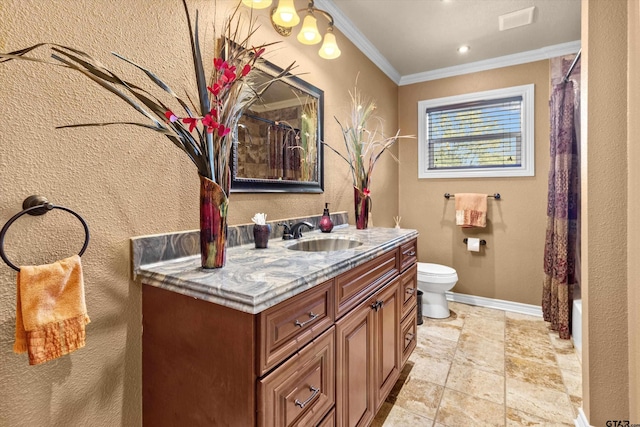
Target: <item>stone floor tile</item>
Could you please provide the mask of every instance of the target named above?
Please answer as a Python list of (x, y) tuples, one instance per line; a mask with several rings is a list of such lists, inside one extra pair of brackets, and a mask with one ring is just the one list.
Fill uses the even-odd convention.
[(470, 317), (464, 320), (463, 333), (468, 333), (477, 336), (499, 341), (504, 341), (505, 337), (505, 322), (502, 320), (479, 317)]
[(372, 422), (371, 427), (407, 427), (411, 426), (420, 427), (431, 427), (433, 424), (433, 420), (427, 418), (404, 409), (396, 405), (395, 406), (385, 402)]
[(451, 316), (447, 319), (424, 319), (424, 324), (419, 326), (417, 345), (394, 387), (374, 420), (373, 426), (423, 427), (501, 426), (571, 426), (582, 404), (581, 366), (579, 357), (570, 340), (560, 340), (555, 332), (549, 330), (548, 323), (537, 317), (450, 302)]
[(505, 352), (507, 356), (513, 356), (539, 363), (543, 363), (553, 366), (557, 366), (556, 354), (551, 346), (550, 342), (546, 342), (534, 339), (527, 339), (527, 334), (520, 333), (516, 336), (515, 336), (507, 330), (505, 344)]
[(429, 419), (435, 419), (437, 409), (439, 405), (445, 387), (436, 384), (414, 378), (410, 376), (405, 383), (398, 395), (394, 404), (408, 411)]
[(577, 418), (579, 414), (579, 410), (582, 406), (584, 400), (580, 397), (569, 395), (571, 401), (574, 414), (574, 417)]
[(503, 376), (457, 363), (453, 363), (446, 383), (446, 388), (461, 392), (499, 404), (504, 404), (504, 382), (505, 380)]
[(566, 388), (561, 371), (558, 367), (548, 364), (534, 362), (528, 359), (524, 359), (514, 356), (506, 356), (505, 365), (506, 378), (515, 379), (544, 387), (557, 390), (561, 392), (566, 392)]
[(573, 371), (565, 370), (561, 370), (562, 375), (564, 383), (566, 387), (567, 393), (571, 396), (582, 398), (582, 373)]
[(500, 375), (504, 375), (504, 365), (505, 343), (499, 341), (481, 338), (467, 333), (463, 333), (457, 348), (454, 361), (464, 365), (480, 369)]
[(477, 306), (469, 306), (470, 308), (467, 313), (467, 317), (473, 316), (474, 317), (480, 317), (493, 319), (498, 320), (505, 320), (505, 312), (502, 310), (495, 309)]
[(566, 423), (571, 424), (574, 417), (570, 399), (567, 393), (515, 379), (506, 378), (506, 405), (511, 408), (549, 420), (559, 423)]
[(564, 427), (573, 426), (573, 424), (561, 423), (539, 417), (529, 414), (507, 407), (507, 427), (537, 426), (538, 427), (542, 426), (547, 427)]
[(565, 354), (556, 352), (555, 356), (557, 360), (557, 363), (561, 370), (564, 370), (577, 372), (581, 372), (582, 369), (581, 364), (575, 352), (567, 353)]
[(411, 372), (411, 377), (417, 379), (444, 386), (451, 366), (451, 360), (444, 359), (428, 356), (430, 355), (420, 355), (417, 351), (409, 357), (414, 364), (414, 366)]
[(445, 339), (455, 342), (458, 340), (461, 331), (465, 320), (457, 318), (453, 320), (445, 319), (440, 320), (436, 319), (430, 319), (425, 317), (423, 320), (423, 325), (418, 325), (418, 336), (422, 335)]
[(423, 356), (429, 356), (445, 360), (452, 360), (454, 356), (457, 345), (457, 340), (453, 341), (448, 339), (430, 335), (423, 333), (426, 329), (422, 328), (419, 328), (416, 348), (413, 352)]
[(574, 345), (572, 341), (573, 340), (561, 339), (556, 331), (550, 331), (549, 336), (551, 343), (554, 349), (558, 350), (575, 351)]
[(449, 426), (472, 426), (476, 427), (485, 426), (505, 426), (505, 406), (502, 404), (498, 404), (446, 388), (436, 417), (436, 422)]

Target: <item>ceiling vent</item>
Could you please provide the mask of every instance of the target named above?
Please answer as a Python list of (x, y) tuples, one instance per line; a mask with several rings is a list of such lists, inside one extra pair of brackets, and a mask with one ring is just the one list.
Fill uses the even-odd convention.
[(514, 28), (531, 24), (533, 21), (535, 6), (506, 14), (499, 16), (499, 30), (503, 31)]

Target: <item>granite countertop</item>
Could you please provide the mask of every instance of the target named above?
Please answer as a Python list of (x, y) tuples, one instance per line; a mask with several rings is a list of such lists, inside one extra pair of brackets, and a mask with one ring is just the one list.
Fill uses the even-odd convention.
[[(233, 308), (245, 312), (255, 314), (355, 267), (418, 236), (417, 230), (374, 227), (359, 231), (353, 226), (338, 226), (330, 233), (323, 233), (319, 231), (303, 232), (303, 238), (296, 240), (269, 239), (267, 249), (256, 249), (252, 243), (228, 248), (226, 266), (220, 269), (207, 270), (201, 268), (199, 255), (140, 265), (135, 271), (136, 276), (146, 285), (154, 286)], [(358, 240), (364, 244), (356, 248), (327, 252), (313, 252), (295, 251), (286, 248), (300, 241), (318, 238), (346, 238)]]

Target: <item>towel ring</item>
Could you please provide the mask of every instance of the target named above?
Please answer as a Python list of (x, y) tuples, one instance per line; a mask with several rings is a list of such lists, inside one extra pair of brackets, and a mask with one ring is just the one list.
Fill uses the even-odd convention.
[(25, 214), (28, 214), (33, 216), (42, 215), (53, 209), (60, 209), (74, 215), (81, 223), (85, 232), (85, 241), (83, 246), (77, 256), (82, 256), (88, 245), (90, 238), (89, 230), (86, 222), (79, 214), (68, 208), (62, 206), (58, 206), (51, 203), (43, 196), (29, 196), (23, 203), (23, 210), (15, 215), (5, 224), (0, 232), (0, 256), (7, 265), (16, 271), (20, 271), (20, 268), (14, 265), (7, 257), (4, 250), (4, 243), (5, 235), (9, 227), (19, 218)]

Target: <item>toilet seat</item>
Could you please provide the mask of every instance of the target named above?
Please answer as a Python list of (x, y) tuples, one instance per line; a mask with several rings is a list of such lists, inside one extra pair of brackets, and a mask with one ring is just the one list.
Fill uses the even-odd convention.
[(446, 283), (457, 282), (458, 278), (456, 270), (450, 267), (438, 264), (430, 263), (421, 263), (417, 263), (418, 277), (418, 281), (442, 284)]

